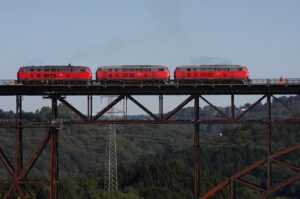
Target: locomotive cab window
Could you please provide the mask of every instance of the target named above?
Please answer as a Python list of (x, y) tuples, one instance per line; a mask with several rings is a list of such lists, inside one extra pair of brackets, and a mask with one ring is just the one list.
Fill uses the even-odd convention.
[(163, 68), (159, 68), (159, 71), (164, 71), (164, 69)]
[(81, 69), (80, 72), (85, 72), (85, 69)]

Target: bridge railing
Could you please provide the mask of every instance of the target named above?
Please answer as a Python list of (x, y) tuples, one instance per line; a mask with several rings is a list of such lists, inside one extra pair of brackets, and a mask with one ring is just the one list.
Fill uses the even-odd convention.
[(19, 83), (15, 80), (0, 80), (0, 85), (16, 85)]
[(299, 85), (300, 83), (300, 79), (298, 78), (287, 78), (289, 79), (281, 78), (274, 78), (272, 79), (250, 79), (249, 84), (258, 85)]

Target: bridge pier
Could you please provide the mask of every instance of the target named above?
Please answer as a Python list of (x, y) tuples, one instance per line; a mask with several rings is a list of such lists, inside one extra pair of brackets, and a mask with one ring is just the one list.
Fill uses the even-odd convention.
[[(55, 127), (51, 127), (50, 130), (50, 138), (51, 142), (50, 147), (50, 185), (49, 198), (52, 199), (58, 199), (59, 187), (59, 170), (58, 159), (59, 155), (58, 146), (58, 129)], [(52, 105), (52, 122), (55, 123), (58, 117), (57, 108), (57, 98), (54, 96), (51, 97)]]
[[(14, 181), (17, 181), (18, 177), (19, 174), (23, 167), (23, 128), (21, 127), (17, 127), (16, 130), (15, 150), (14, 167)], [(20, 123), (22, 119), (22, 96), (18, 95), (16, 97), (16, 124)], [(21, 195), (21, 197), (26, 197), (25, 187), (20, 185), (19, 191), (21, 192), (19, 193), (15, 192), (14, 195), (15, 198), (18, 198), (20, 193)]]
[(199, 97), (200, 96), (196, 95), (194, 97), (194, 121), (196, 122), (194, 125), (194, 198), (197, 199), (199, 198), (199, 189), (200, 171), (200, 136), (199, 123), (197, 123), (199, 120)]
[(266, 139), (267, 155), (266, 153), (267, 163), (267, 189), (269, 190), (272, 186), (272, 168), (270, 156), (272, 155), (271, 135), (272, 124), (271, 122), (272, 118), (271, 101), (271, 95), (267, 95), (267, 124)]
[(93, 116), (93, 111), (92, 113), (93, 107), (93, 100), (92, 95), (88, 95), (87, 98), (87, 110), (88, 108), (87, 112), (87, 116), (90, 120)]
[(159, 118), (162, 119), (163, 119), (164, 115), (163, 117), (163, 95), (159, 95)]

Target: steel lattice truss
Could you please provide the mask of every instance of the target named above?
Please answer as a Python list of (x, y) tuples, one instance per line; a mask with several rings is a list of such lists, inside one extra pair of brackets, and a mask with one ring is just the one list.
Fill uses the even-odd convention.
[[(232, 198), (236, 198), (236, 186), (241, 185), (256, 190), (261, 193), (261, 198), (268, 198), (271, 194), (292, 183), (300, 178), (300, 167), (284, 161), (280, 158), (299, 149), (300, 145), (295, 145), (279, 151), (273, 152), (271, 147), (272, 125), (276, 124), (295, 125), (300, 124), (300, 120), (295, 117), (288, 119), (276, 119), (272, 118), (272, 112), (271, 99), (278, 100), (273, 94), (300, 94), (300, 84), (293, 85), (257, 85), (252, 87), (240, 85), (236, 86), (229, 85), (203, 86), (173, 87), (157, 87), (138, 87), (137, 89), (126, 87), (126, 85), (122, 91), (122, 87), (100, 88), (93, 91), (89, 88), (77, 88), (77, 89), (65, 87), (49, 87), (42, 92), (42, 88), (34, 88), (30, 92), (26, 86), (21, 92), (19, 87), (4, 92), (3, 88), (0, 85), (0, 95), (17, 95), (16, 121), (0, 121), (0, 128), (16, 128), (15, 156), (14, 162), (10, 162), (0, 147), (0, 161), (8, 177), (7, 179), (2, 179), (0, 183), (9, 185), (9, 190), (0, 190), (5, 194), (5, 198), (9, 198), (15, 194), (25, 199), (27, 191), (26, 187), (32, 184), (43, 184), (49, 186), (49, 199), (58, 198), (59, 186), (58, 136), (61, 125), (96, 124), (187, 124), (194, 125), (194, 198), (209, 198), (226, 187), (230, 187)], [(199, 133), (199, 127), (206, 124), (258, 124), (265, 125), (266, 129), (266, 143), (267, 153), (265, 158), (258, 161), (238, 172), (231, 177), (199, 197), (199, 189), (202, 180), (200, 174), (200, 143), (201, 137)], [(26, 95), (27, 90), (29, 95), (46, 95), (52, 102), (52, 121), (26, 121), (22, 119), (22, 98), (19, 93)], [(142, 110), (149, 116), (150, 120), (130, 120), (122, 118), (111, 120), (102, 117), (123, 99), (128, 99)], [(49, 178), (42, 181), (33, 181), (29, 180), (28, 175), (40, 155), (46, 147), (47, 143), (50, 143), (50, 163)], [(26, 161), (23, 156), (23, 149), (22, 132), (24, 128), (48, 128), (49, 130), (36, 146), (34, 150)], [(241, 178), (255, 169), (263, 166), (264, 164), (267, 168), (267, 178), (266, 187), (262, 187), (246, 181)], [(251, 95), (258, 94), (263, 95), (259, 99), (248, 108), (238, 115), (235, 111), (235, 95), (243, 95), (241, 94)], [(231, 96), (231, 114), (228, 115), (210, 102), (204, 94), (212, 95), (225, 94)], [(271, 163), (276, 164), (288, 169), (294, 170), (295, 174), (291, 178), (283, 179), (281, 183), (274, 185), (272, 182), (272, 168)], [(177, 105), (174, 109), (167, 113), (163, 113), (163, 95), (173, 94), (184, 95), (191, 93), (186, 99)], [(73, 92), (73, 95), (87, 95), (88, 99), (87, 114), (82, 113), (71, 104), (63, 97)], [(243, 117), (265, 98), (267, 102), (267, 118), (259, 120), (249, 120)], [(147, 108), (132, 95), (154, 95), (159, 96), (159, 113), (155, 114)], [(116, 95), (118, 96), (107, 105), (93, 116), (92, 97), (100, 93), (103, 95)], [(205, 119), (199, 118), (199, 107), (200, 99), (206, 103), (223, 117), (222, 119)], [(59, 101), (81, 118), (80, 120), (62, 120), (57, 117), (57, 101)], [(194, 102), (194, 119), (190, 120), (178, 120), (173, 118), (175, 114), (190, 102)], [(112, 144), (110, 147), (115, 148)], [(290, 112), (294, 112), (288, 108)]]

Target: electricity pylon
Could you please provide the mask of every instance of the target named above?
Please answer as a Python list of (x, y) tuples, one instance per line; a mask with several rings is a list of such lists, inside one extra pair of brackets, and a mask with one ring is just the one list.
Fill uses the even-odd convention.
[[(109, 124), (108, 127), (106, 135), (106, 139), (105, 160), (105, 166), (104, 185), (104, 189), (109, 192), (114, 191), (118, 189), (118, 184), (117, 163), (117, 157), (116, 136), (116, 125), (114, 124)], [(113, 106), (109, 111), (107, 116), (109, 120), (114, 120), (115, 118), (115, 110)], [(110, 104), (113, 100), (113, 96), (109, 96), (108, 99), (108, 104)]]

